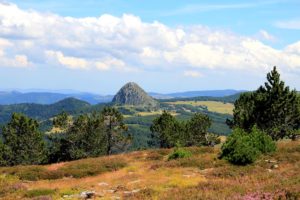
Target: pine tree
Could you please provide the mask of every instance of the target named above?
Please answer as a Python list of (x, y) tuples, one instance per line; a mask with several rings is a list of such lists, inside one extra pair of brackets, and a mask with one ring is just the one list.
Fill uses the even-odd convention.
[(11, 162), (12, 157), (10, 149), (5, 145), (4, 145), (2, 141), (0, 139), (0, 166), (9, 166)]
[(150, 129), (152, 133), (152, 138), (158, 140), (161, 148), (170, 148), (175, 146), (177, 142), (182, 142), (182, 133), (184, 132), (183, 125), (175, 119), (176, 118), (166, 111), (164, 111), (160, 116), (155, 119), (154, 119), (153, 123), (150, 128)]
[(209, 117), (200, 113), (195, 113), (192, 118), (187, 122), (186, 127), (186, 141), (185, 141), (187, 146), (191, 146), (196, 145), (196, 146), (207, 145), (208, 141), (207, 139), (208, 133), (207, 131), (208, 129), (211, 125), (211, 121)]
[[(65, 139), (62, 140), (62, 145), (68, 149), (69, 159), (71, 160), (89, 157), (93, 157), (101, 155), (105, 155), (105, 151), (107, 143), (106, 144), (105, 126), (102, 120), (101, 115), (94, 113), (90, 115), (81, 115), (76, 119), (71, 127), (67, 131)], [(62, 153), (65, 150), (61, 149)]]
[(296, 91), (291, 89), (280, 79), (280, 75), (275, 66), (272, 71), (267, 74), (267, 82), (257, 90), (251, 93), (242, 94), (239, 99), (235, 102), (234, 117), (232, 124), (234, 126), (249, 130), (256, 124), (258, 128), (267, 132), (273, 139), (277, 140), (285, 137), (286, 136), (291, 138), (295, 137), (296, 130), (300, 128), (300, 110), (299, 97)]
[(29, 118), (24, 115), (20, 114), (14, 113), (10, 121), (7, 125), (3, 127), (3, 142), (10, 152), (11, 159), (10, 160), (10, 165), (15, 165), (40, 164), (46, 161), (46, 151), (45, 144), (43, 140), (43, 134), (38, 130), (39, 126), (37, 121)]
[(105, 126), (105, 130), (107, 142), (107, 149), (106, 153), (107, 155), (111, 155), (113, 151), (113, 148), (116, 148), (116, 150), (124, 150), (131, 140), (131, 136), (129, 134), (126, 138), (123, 132), (128, 130), (128, 126), (125, 126), (123, 116), (116, 108), (112, 107), (105, 107), (102, 111), (101, 113), (103, 122), (104, 122)]

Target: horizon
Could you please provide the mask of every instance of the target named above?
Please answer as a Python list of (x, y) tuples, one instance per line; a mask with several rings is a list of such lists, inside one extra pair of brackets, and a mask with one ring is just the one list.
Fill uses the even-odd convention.
[[(85, 91), (81, 91), (70, 89), (58, 89), (60, 90), (51, 89), (31, 88), (25, 89), (13, 88), (3, 89), (5, 88), (0, 88), (0, 92), (18, 92), (23, 94), (30, 93), (48, 93), (67, 94), (85, 94), (83, 93), (90, 94), (104, 96), (114, 96), (121, 88), (121, 87), (114, 93), (105, 94), (99, 93), (89, 92)], [(250, 90), (237, 89), (233, 89), (227, 88), (229, 89), (222, 89), (202, 90), (191, 90), (181, 91), (171, 92), (161, 93), (154, 91), (144, 91), (147, 92), (149, 94), (153, 93), (154, 94), (161, 94), (165, 95), (172, 94), (180, 93), (197, 92), (204, 92), (223, 91), (234, 91), (239, 92), (248, 91)]]
[(36, 88), (41, 88), (35, 90), (71, 90), (104, 95), (110, 95), (116, 93), (125, 83), (133, 81), (140, 85), (144, 90), (163, 94), (190, 91), (224, 90), (230, 88), (236, 90), (255, 90), (265, 82), (265, 74), (271, 70), (273, 66), (277, 66), (285, 83), (295, 90), (300, 83), (300, 13), (300, 2), (293, 0), (233, 1), (204, 1), (200, 3), (194, 0), (174, 2), (169, 0), (162, 2), (156, 1), (146, 2), (142, 5), (136, 0), (130, 0), (125, 3), (120, 0), (88, 1), (64, 1), (50, 0), (42, 1), (30, 0), (26, 1), (16, 0), (0, 1), (0, 85), (1, 90), (7, 90), (13, 88), (20, 90), (28, 90)]

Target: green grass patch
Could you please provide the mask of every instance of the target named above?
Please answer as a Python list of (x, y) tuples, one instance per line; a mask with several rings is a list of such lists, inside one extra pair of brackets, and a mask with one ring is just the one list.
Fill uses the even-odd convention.
[(55, 194), (56, 192), (56, 190), (48, 189), (37, 189), (33, 190), (30, 190), (26, 192), (24, 196), (28, 198), (32, 198), (42, 196), (50, 196)]
[(189, 151), (184, 149), (178, 148), (177, 148), (168, 156), (168, 160), (172, 160), (182, 158), (188, 158), (192, 156), (192, 153)]

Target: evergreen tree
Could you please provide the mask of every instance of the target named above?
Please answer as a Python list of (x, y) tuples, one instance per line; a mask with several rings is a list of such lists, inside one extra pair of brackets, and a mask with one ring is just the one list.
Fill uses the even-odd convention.
[(209, 117), (200, 113), (195, 113), (192, 118), (187, 122), (186, 127), (186, 138), (185, 143), (186, 141), (186, 146), (192, 146), (197, 145), (195, 146), (205, 145), (209, 145), (208, 134), (207, 130), (211, 125), (211, 121)]
[(102, 119), (101, 115), (95, 113), (90, 115), (81, 115), (75, 120), (73, 124), (66, 133), (66, 137), (62, 144), (67, 147), (69, 156), (71, 160), (89, 157), (93, 157), (105, 154), (105, 148), (107, 145), (104, 125)]
[(238, 127), (249, 130), (255, 125), (257, 125), (259, 129), (266, 131), (273, 139), (277, 140), (287, 136), (292, 138), (295, 137), (296, 130), (300, 128), (300, 110), (299, 97), (295, 90), (290, 90), (280, 78), (280, 75), (275, 66), (272, 71), (267, 74), (267, 82), (257, 90), (251, 93), (242, 94), (239, 99), (235, 102), (234, 117), (231, 126)]
[(77, 118), (75, 120), (73, 124), (67, 127), (66, 132), (49, 136), (49, 140), (51, 141), (50, 150), (50, 156), (49, 161), (52, 162), (66, 161), (73, 160), (90, 157), (95, 157), (101, 155), (105, 155), (106, 148), (107, 144), (106, 142), (105, 127), (100, 114), (93, 113), (89, 115), (81, 115)]
[(170, 148), (175, 146), (177, 142), (182, 142), (182, 134), (184, 131), (183, 125), (176, 120), (176, 118), (166, 111), (164, 111), (160, 116), (155, 119), (154, 119), (153, 123), (150, 128), (152, 135), (153, 138), (158, 140), (161, 148)]
[(2, 141), (0, 139), (0, 166), (6, 166), (10, 165), (11, 161), (12, 158), (10, 149), (5, 145), (4, 145)]
[(55, 117), (54, 116), (53, 122), (53, 126), (58, 128), (65, 129), (69, 126), (70, 118), (70, 116), (64, 111), (61, 113)]
[(106, 153), (107, 155), (111, 155), (114, 147), (117, 150), (124, 150), (131, 140), (131, 136), (125, 137), (124, 133), (123, 132), (128, 130), (128, 126), (125, 126), (123, 116), (116, 108), (112, 107), (105, 107), (101, 112), (103, 123), (104, 121), (107, 144), (107, 148)]
[(46, 161), (46, 151), (45, 144), (43, 140), (43, 134), (38, 130), (39, 126), (37, 121), (29, 118), (21, 114), (13, 113), (11, 120), (7, 125), (3, 127), (3, 138), (4, 144), (8, 149), (11, 153), (10, 165), (15, 165), (40, 164)]

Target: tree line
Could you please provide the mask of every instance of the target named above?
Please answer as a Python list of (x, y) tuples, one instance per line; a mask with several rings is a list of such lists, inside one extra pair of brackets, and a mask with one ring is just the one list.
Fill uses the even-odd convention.
[[(44, 134), (39, 131), (39, 125), (37, 121), (22, 114), (14, 113), (9, 123), (2, 128), (0, 142), (0, 166), (22, 165), (51, 163), (112, 154), (124, 151), (129, 146), (132, 139), (124, 122), (123, 116), (115, 107), (106, 107), (100, 112), (81, 115), (75, 118), (64, 112), (53, 118), (53, 127), (59, 130), (59, 133)], [(267, 82), (255, 91), (244, 93), (234, 102), (233, 120), (227, 120), (227, 124), (232, 128), (233, 132), (222, 147), (220, 157), (237, 164), (245, 164), (253, 162), (262, 153), (267, 153), (276, 150), (274, 140), (285, 138), (295, 139), (299, 138), (300, 118), (300, 98), (296, 91), (291, 89), (280, 79), (280, 75), (275, 66), (272, 71), (267, 74)], [(152, 133), (150, 143), (161, 148), (200, 146), (212, 146), (220, 142), (218, 135), (209, 133), (208, 129), (211, 125), (211, 120), (206, 114), (196, 113), (188, 121), (181, 121), (165, 110), (161, 115), (154, 119), (150, 129)]]
[(119, 150), (123, 150), (130, 143), (130, 135), (123, 134), (127, 129), (124, 123), (122, 114), (115, 108), (109, 107), (105, 107), (100, 113), (96, 113), (81, 115), (73, 120), (67, 113), (63, 112), (53, 119), (53, 127), (62, 130), (58, 133), (53, 133), (46, 135), (39, 131), (39, 126), (38, 122), (24, 115), (16, 113), (13, 114), (9, 123), (2, 128), (2, 140), (0, 140), (0, 166), (24, 165), (35, 164), (41, 164), (73, 160), (90, 157), (94, 157), (102, 155), (109, 155)]

